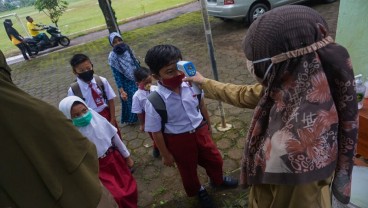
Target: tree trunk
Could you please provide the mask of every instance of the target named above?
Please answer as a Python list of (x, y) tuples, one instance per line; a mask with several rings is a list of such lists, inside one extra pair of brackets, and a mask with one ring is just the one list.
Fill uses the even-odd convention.
[[(116, 20), (115, 13), (111, 6), (111, 0), (98, 0), (100, 8), (104, 16), (107, 28), (109, 31), (109, 33), (114, 32), (120, 32), (119, 28), (115, 27), (118, 25)], [(110, 11), (111, 8), (111, 13)]]

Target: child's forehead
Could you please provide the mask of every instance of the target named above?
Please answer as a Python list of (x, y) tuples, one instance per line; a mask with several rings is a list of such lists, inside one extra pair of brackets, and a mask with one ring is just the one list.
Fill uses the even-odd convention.
[(81, 109), (86, 108), (88, 107), (82, 103), (78, 102), (76, 103), (74, 103), (71, 108), (73, 110)]
[(86, 60), (82, 62), (77, 65), (76, 67), (89, 66), (93, 63), (89, 60)]
[(176, 62), (177, 64), (178, 60), (174, 61), (172, 61), (168, 64), (163, 67), (162, 67), (160, 71), (166, 71), (170, 69), (176, 69), (177, 67)]

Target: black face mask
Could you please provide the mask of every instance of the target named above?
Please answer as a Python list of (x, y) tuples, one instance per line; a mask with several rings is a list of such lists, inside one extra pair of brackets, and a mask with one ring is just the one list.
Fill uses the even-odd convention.
[(119, 55), (124, 53), (124, 52), (128, 50), (128, 46), (124, 43), (120, 43), (120, 44), (114, 46), (113, 51), (118, 54), (119, 54)]
[(90, 82), (93, 78), (94, 71), (92, 70), (88, 70), (88, 71), (81, 73), (76, 73), (78, 74), (78, 78), (79, 78), (85, 82)]

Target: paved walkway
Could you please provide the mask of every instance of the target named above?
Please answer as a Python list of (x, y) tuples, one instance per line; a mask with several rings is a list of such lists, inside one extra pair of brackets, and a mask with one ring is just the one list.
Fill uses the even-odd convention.
[[(107, 78), (117, 92), (111, 71), (107, 64), (107, 56), (111, 48), (106, 39), (98, 40), (94, 42), (82, 36), (79, 40), (87, 43), (76, 47), (70, 47), (63, 49), (63, 53), (52, 53), (28, 62), (21, 62), (12, 65), (14, 82), (22, 89), (35, 96), (55, 106), (65, 96), (70, 83), (75, 79), (71, 71), (68, 61), (73, 54), (82, 52), (88, 54), (93, 62), (96, 73)], [(123, 140), (130, 150), (135, 161), (137, 170), (134, 174), (138, 184), (139, 194), (139, 207), (192, 208), (198, 207), (197, 199), (185, 196), (177, 169), (163, 166), (160, 159), (155, 159), (151, 156), (152, 148), (152, 142), (146, 133), (140, 132), (138, 126), (120, 126), (124, 136)], [(195, 12), (167, 22), (142, 29), (135, 30), (125, 35), (126, 39), (142, 62), (147, 50), (155, 45), (163, 43), (174, 44), (182, 50), (185, 60), (192, 60), (198, 69), (207, 77), (212, 77), (207, 52), (207, 48), (203, 30), (201, 14)], [(247, 29), (241, 22), (223, 22), (218, 19), (213, 19), (211, 23), (219, 76), (221, 81), (238, 84), (249, 84), (254, 83), (253, 79), (246, 69), (244, 57), (240, 43)], [(224, 159), (224, 173), (239, 176), (239, 168), (243, 150), (245, 138), (252, 114), (252, 110), (237, 108), (224, 103), (225, 114), (227, 123), (234, 125), (232, 129), (226, 132), (213, 131), (213, 139), (217, 145)], [(210, 190), (211, 194), (219, 207), (245, 207), (246, 201), (246, 191), (239, 188), (234, 190)], [(327, 20), (333, 36), (335, 34), (339, 2), (331, 4), (312, 4), (311, 7), (319, 11)], [(212, 124), (219, 124), (221, 119), (217, 101), (207, 100), (206, 101)], [(134, 28), (142, 27), (142, 20), (135, 23), (125, 24), (121, 26), (122, 31), (128, 31), (128, 27)], [(199, 178), (204, 184), (208, 183), (205, 171), (199, 167)], [(120, 121), (120, 101), (116, 98), (116, 115)], [(166, 21), (163, 14), (158, 14), (156, 22)], [(95, 38), (107, 37), (107, 33), (94, 33)], [(199, 10), (199, 5), (193, 2), (194, 10)]]

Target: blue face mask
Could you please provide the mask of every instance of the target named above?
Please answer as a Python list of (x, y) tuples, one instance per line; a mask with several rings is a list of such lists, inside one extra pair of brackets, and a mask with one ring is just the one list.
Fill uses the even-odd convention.
[(79, 117), (75, 118), (72, 119), (73, 125), (77, 126), (78, 127), (82, 127), (86, 126), (90, 124), (92, 118), (92, 114), (91, 111), (89, 111), (83, 115)]

